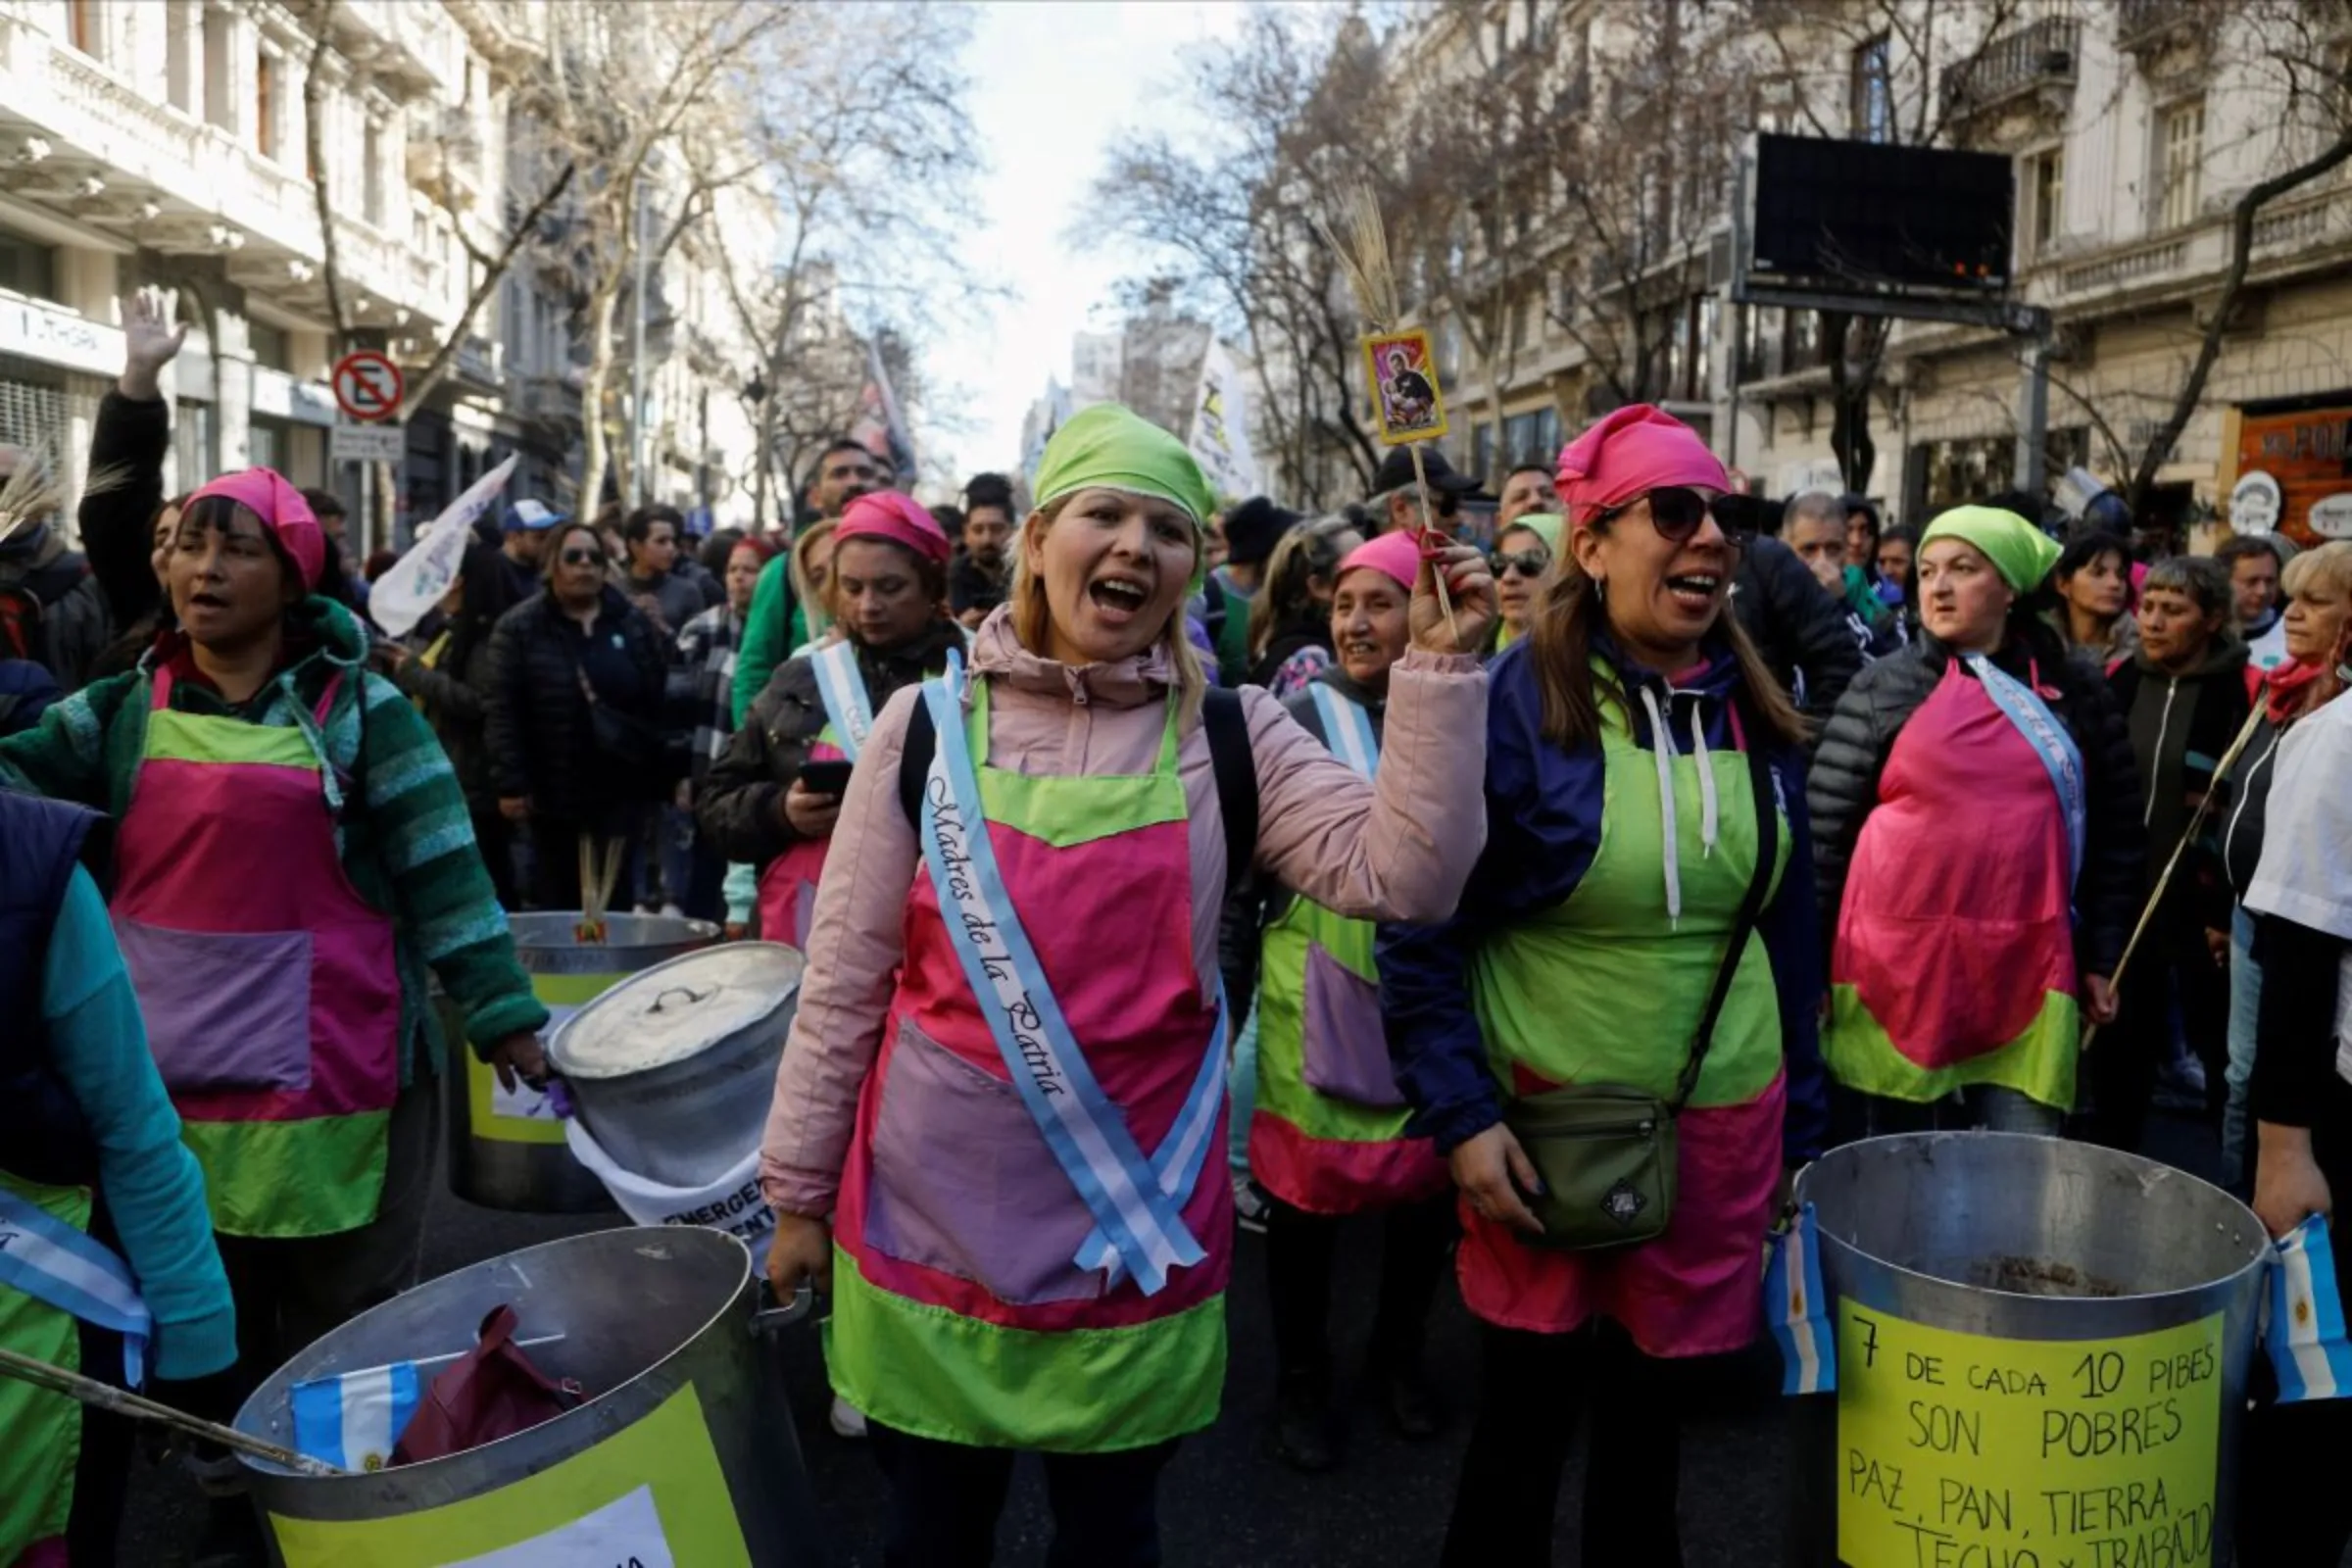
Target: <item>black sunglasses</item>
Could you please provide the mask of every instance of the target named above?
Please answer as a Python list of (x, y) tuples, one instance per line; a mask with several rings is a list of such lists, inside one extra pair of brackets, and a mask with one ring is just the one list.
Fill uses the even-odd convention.
[(1493, 559), (1494, 569), (1498, 573), (1515, 569), (1525, 576), (1533, 578), (1542, 576), (1552, 562), (1548, 552), (1539, 549), (1532, 549), (1524, 552), (1496, 554)]
[(584, 564), (603, 565), (606, 558), (601, 552), (583, 549), (566, 549), (561, 553), (561, 563), (566, 565), (580, 565)]
[(1711, 514), (1733, 549), (1743, 551), (1757, 530), (1760, 509), (1756, 498), (1726, 492), (1709, 501), (1696, 490), (1682, 486), (1664, 486), (1598, 513), (1593, 520), (1602, 523), (1611, 521), (1644, 498), (1648, 501), (1650, 519), (1658, 535), (1672, 543), (1684, 543), (1694, 537), (1704, 519)]

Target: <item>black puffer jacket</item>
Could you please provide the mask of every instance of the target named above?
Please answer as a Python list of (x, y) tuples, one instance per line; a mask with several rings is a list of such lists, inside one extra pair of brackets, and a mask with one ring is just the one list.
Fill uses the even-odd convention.
[[(800, 774), (810, 748), (827, 723), (811, 655), (803, 654), (778, 666), (704, 780), (697, 805), (697, 820), (707, 839), (728, 858), (762, 866), (784, 853), (800, 835), (783, 819), (778, 801)], [(960, 629), (952, 622), (939, 621), (914, 643), (883, 655), (859, 645), (857, 658), (872, 710), (878, 713), (893, 693), (944, 669), (948, 650), (964, 646)]]
[[(421, 628), (409, 639), (415, 651), (393, 670), (392, 680), (406, 694), (416, 700), (442, 744), (471, 808), (478, 812), (494, 809), (496, 801), (485, 738), (487, 708), (485, 694), (492, 682), (490, 648), (503, 595), (495, 550), (475, 544), (466, 552), (461, 608), (446, 623), (427, 635)], [(441, 651), (429, 666), (421, 656), (438, 645)]]
[(667, 654), (649, 621), (616, 590), (607, 585), (593, 628), (585, 632), (543, 591), (501, 616), (491, 637), (485, 691), (485, 728), (491, 784), (499, 798), (530, 797), (538, 815), (564, 821), (586, 821), (612, 808), (653, 799), (661, 791), (660, 777), (632, 777), (607, 763), (596, 748), (589, 703), (580, 688), (579, 673), (584, 667), (602, 702), (649, 722), (662, 723)]
[(1840, 601), (1826, 591), (1801, 559), (1778, 539), (1763, 536), (1750, 541), (1737, 568), (1731, 606), (1740, 625), (1778, 680), (1793, 695), (1801, 692), (1803, 712), (1818, 720), (1831, 713), (1863, 665), (1863, 655)]
[[(2034, 650), (2015, 640), (1995, 658), (1996, 664), (2023, 681), (2034, 662), (2044, 683), (2059, 693), (2051, 706), (2082, 751), (2086, 774), (2086, 839), (2083, 865), (2076, 890), (2078, 961), (2085, 974), (2112, 974), (2128, 941), (2142, 896), (2146, 843), (2132, 751), (2123, 714), (2100, 671), (2085, 659), (2061, 654), (2053, 640)], [(1944, 647), (1931, 638), (1918, 646), (1866, 667), (1846, 690), (1818, 744), (1807, 784), (1821, 914), (1833, 940), (1848, 867), (1865, 819), (1878, 803), (1881, 775), (1900, 729), (1933, 693), (1951, 662)]]

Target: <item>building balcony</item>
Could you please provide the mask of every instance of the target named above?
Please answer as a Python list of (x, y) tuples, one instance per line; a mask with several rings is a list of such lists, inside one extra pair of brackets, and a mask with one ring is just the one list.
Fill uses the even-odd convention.
[(581, 419), (583, 405), (582, 393), (573, 376), (565, 374), (536, 374), (520, 381), (522, 412), (526, 417), (546, 423), (561, 425), (577, 425)]
[(1971, 115), (2024, 95), (2047, 89), (2071, 89), (2075, 82), (2080, 39), (2080, 23), (2073, 18), (2053, 17), (2032, 23), (1990, 39), (1975, 57), (1947, 68), (1942, 74), (1942, 96), (1947, 109), (1958, 115)]
[(2117, 39), (2122, 48), (2132, 51), (2182, 41), (2202, 34), (2212, 22), (2211, 9), (2195, 0), (2120, 0), (2117, 12)]
[(340, 44), (347, 56), (415, 96), (431, 93), (450, 86), (463, 67), (458, 53), (459, 29), (440, 5), (415, 0), (339, 0), (334, 10)]

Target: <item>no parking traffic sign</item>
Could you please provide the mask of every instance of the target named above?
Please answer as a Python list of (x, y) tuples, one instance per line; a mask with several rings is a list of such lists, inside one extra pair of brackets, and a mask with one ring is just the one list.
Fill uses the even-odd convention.
[(405, 390), (405, 377), (396, 363), (377, 350), (364, 349), (351, 352), (335, 363), (332, 373), (332, 391), (339, 409), (351, 419), (369, 422), (389, 419), (398, 413)]

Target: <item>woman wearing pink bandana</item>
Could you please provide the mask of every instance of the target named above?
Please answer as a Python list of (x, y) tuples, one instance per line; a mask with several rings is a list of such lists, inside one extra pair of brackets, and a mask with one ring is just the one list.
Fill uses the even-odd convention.
[(778, 667), (709, 775), (696, 813), (704, 831), (726, 858), (759, 867), (759, 929), (764, 938), (806, 949), (815, 894), (841, 803), (842, 783), (830, 778), (814, 783), (802, 775), (809, 763), (854, 764), (880, 709), (898, 689), (941, 672), (950, 649), (962, 647), (963, 634), (947, 612), (946, 569), (953, 546), (928, 511), (901, 492), (876, 492), (854, 499), (835, 527), (830, 592), (837, 618), (832, 638)]
[(415, 1283), (431, 1171), (443, 1041), (427, 994), (427, 966), (462, 1012), (472, 1045), (509, 1081), (544, 1071), (536, 1033), (548, 1019), (519, 965), (475, 844), (465, 798), (432, 730), (396, 686), (366, 670), (367, 635), (345, 608), (316, 591), (327, 554), (318, 523), (296, 490), (272, 470), (251, 469), (208, 483), (186, 505), (164, 566), (176, 622), (128, 673), (97, 682), (50, 710), (38, 729), (0, 744), (0, 771), (39, 792), (105, 810), (116, 822), (111, 910), (156, 1060), (196, 1158), (236, 1304), (241, 1376), (256, 1381), (319, 1335)]
[[(1460, 1568), (1529, 1568), (1551, 1561), (1556, 1493), (1583, 1410), (1591, 1412), (1580, 1562), (1645, 1568), (1682, 1562), (1676, 1515), (1683, 1362), (1743, 1348), (1761, 1329), (1761, 1248), (1785, 1172), (1819, 1152), (1826, 1119), (1815, 1025), (1820, 967), (1803, 790), (1802, 722), (1729, 613), (1728, 597), (1748, 520), (1718, 461), (1690, 427), (1649, 406), (1612, 413), (1563, 451), (1557, 478), (1572, 528), (1524, 636), (1492, 662), (1485, 777), (1489, 839), (1454, 918), (1431, 926), (1383, 926), (1377, 950), (1382, 1014), (1414, 1132), (1447, 1156), (1461, 1200), (1460, 1292), (1483, 1331), (1482, 1408), (1463, 1466), (1443, 1561)], [(1555, 1129), (1572, 1086), (1615, 1086), (1664, 1107), (1677, 1126), (1676, 1192), (1663, 1217), (1642, 1188), (1579, 1179), (1590, 1142)], [(1557, 1244), (1568, 1228), (1626, 1233), (1581, 1250)]]

